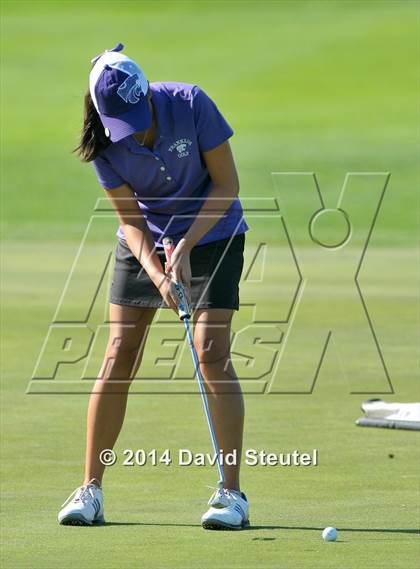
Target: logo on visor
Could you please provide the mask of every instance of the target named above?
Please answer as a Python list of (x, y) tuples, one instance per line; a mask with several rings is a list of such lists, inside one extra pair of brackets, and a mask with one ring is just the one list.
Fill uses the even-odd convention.
[(143, 92), (141, 88), (141, 83), (140, 78), (138, 74), (133, 74), (124, 81), (119, 87), (117, 91), (118, 95), (126, 102), (133, 104), (137, 103), (140, 99)]

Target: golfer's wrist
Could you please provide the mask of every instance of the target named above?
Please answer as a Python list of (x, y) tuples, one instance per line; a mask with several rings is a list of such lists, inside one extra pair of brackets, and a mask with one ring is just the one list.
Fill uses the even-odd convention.
[(189, 235), (185, 235), (178, 243), (176, 247), (182, 250), (183, 252), (190, 253), (191, 249), (193, 248), (195, 244), (192, 240), (192, 239), (187, 236)]

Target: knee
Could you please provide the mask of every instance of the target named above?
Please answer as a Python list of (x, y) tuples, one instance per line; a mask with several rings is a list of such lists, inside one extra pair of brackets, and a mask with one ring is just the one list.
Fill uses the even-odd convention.
[(207, 338), (196, 343), (196, 349), (201, 371), (205, 382), (211, 389), (211, 384), (222, 380), (225, 381), (235, 378), (235, 374), (231, 364), (230, 347), (227, 342), (215, 340), (214, 338)]
[(140, 347), (139, 343), (130, 338), (114, 336), (110, 338), (108, 344), (101, 373), (102, 379), (118, 379), (131, 381), (140, 362)]
[(210, 390), (213, 390), (213, 384), (230, 384), (236, 377), (231, 361), (230, 349), (231, 339), (230, 323), (231, 311), (216, 310), (215, 312), (209, 311), (196, 315), (196, 321), (194, 331), (194, 343), (204, 380)]
[(112, 336), (109, 340), (106, 352), (108, 356), (121, 361), (132, 358), (136, 356), (139, 350), (139, 344), (138, 340), (123, 336)]
[(211, 338), (202, 337), (194, 342), (199, 362), (201, 366), (208, 366), (210, 365), (215, 366), (219, 365), (223, 366), (230, 357), (230, 347), (228, 343)]

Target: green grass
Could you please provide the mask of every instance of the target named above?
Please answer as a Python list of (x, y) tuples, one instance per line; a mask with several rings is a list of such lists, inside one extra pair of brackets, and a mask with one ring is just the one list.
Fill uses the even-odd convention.
[[(330, 346), (312, 395), (257, 394), (276, 345), (252, 343), (254, 336), (244, 334), (235, 351), (248, 356), (251, 366), (238, 356), (236, 366), (247, 394), (245, 446), (273, 452), (319, 449), (319, 467), (243, 467), (243, 487), (250, 499), (252, 530), (239, 533), (204, 532), (198, 524), (217, 474), (209, 467), (112, 467), (104, 478), (107, 526), (99, 528), (59, 527), (55, 518), (61, 503), (81, 480), (87, 394), (63, 394), (64, 390), (88, 391), (91, 382), (64, 384), (64, 380), (79, 378), (84, 364), (60, 370), (53, 383), (30, 383), (34, 367), (97, 198), (103, 196), (91, 168), (80, 164), (69, 152), (77, 140), (81, 117), (81, 95), (86, 86), (90, 57), (121, 40), (154, 80), (181, 80), (201, 84), (216, 100), (236, 132), (232, 142), (245, 198), (273, 196), (272, 171), (316, 171), (327, 205), (334, 208), (346, 171), (391, 172), (391, 178), (358, 280), (393, 384), (394, 394), (382, 396), (389, 401), (419, 401), (418, 364), (418, 211), (417, 175), (418, 3), (410, 1), (190, 2), (118, 2), (13, 2), (2, 2), (2, 189), (3, 193), (2, 428), (2, 566), (8, 569), (103, 568), (191, 569), (213, 567), (252, 569), (415, 568), (419, 557), (418, 433), (358, 428), (354, 424), (366, 395), (350, 394), (356, 383), (367, 381), (374, 392), (384, 385), (375, 382), (375, 362), (360, 341), (353, 282), (347, 272), (361, 251), (359, 242), (337, 254), (337, 264), (325, 273), (323, 251), (307, 249), (307, 201), (295, 190), (293, 243), (304, 275), (313, 286), (303, 328), (304, 348), (296, 346), (296, 370), (304, 369), (312, 355), (310, 345), (328, 318), (354, 350), (352, 377), (345, 379), (334, 341)], [(116, 449), (133, 448), (209, 451), (210, 443), (199, 398), (190, 394), (169, 394), (165, 384), (158, 395), (132, 395), (126, 421)], [(247, 247), (247, 264), (260, 241), (269, 243), (270, 261), (262, 283), (244, 282), (241, 289), (242, 302), (256, 303), (260, 321), (286, 314), (298, 279), (283, 233), (265, 220), (251, 219)], [(113, 220), (90, 236), (81, 265), (63, 309), (68, 320), (82, 315), (105, 254), (113, 247)], [(133, 391), (144, 391), (144, 380), (168, 371), (155, 360), (161, 353), (158, 331), (151, 336), (145, 363)], [(103, 286), (90, 321), (94, 328), (104, 320), (107, 289)], [(236, 333), (252, 323), (252, 309), (244, 307), (233, 321)], [(319, 534), (327, 524), (339, 528), (339, 541), (326, 545)], [(188, 353), (181, 359), (180, 378), (192, 376)], [(97, 369), (103, 351), (99, 344), (93, 352), (88, 371)], [(364, 199), (354, 206), (360, 224), (368, 216)], [(34, 394), (40, 384), (50, 394)], [(285, 324), (274, 330), (287, 332)]]
[[(319, 449), (318, 468), (243, 467), (243, 486), (250, 498), (253, 529), (239, 534), (203, 532), (198, 523), (209, 493), (206, 484), (215, 482), (217, 473), (206, 467), (123, 467), (119, 463), (108, 471), (105, 482), (107, 519), (112, 524), (103, 528), (60, 528), (54, 518), (61, 502), (79, 482), (82, 468), (86, 395), (65, 395), (60, 388), (60, 375), (47, 387), (48, 395), (25, 394), (39, 350), (65, 280), (65, 268), (74, 254), (74, 248), (62, 243), (59, 251), (42, 242), (35, 245), (17, 243), (9, 247), (7, 290), (8, 307), (4, 311), (8, 339), (3, 388), (3, 512), (4, 566), (10, 568), (43, 568), (72, 567), (77, 553), (79, 567), (137, 567), (144, 562), (149, 567), (229, 567), (358, 568), (368, 560), (371, 567), (413, 568), (418, 554), (418, 469), (418, 433), (356, 428), (355, 423), (363, 396), (349, 394), (349, 387), (338, 366), (334, 350), (329, 351), (312, 395), (246, 395), (247, 419), (245, 446), (274, 452)], [(416, 377), (416, 288), (406, 278), (413, 274), (412, 251), (373, 249), (362, 280), (365, 296), (394, 385), (395, 395), (385, 397), (390, 401), (419, 399)], [(171, 449), (175, 456), (180, 447), (208, 453), (210, 445), (199, 398), (194, 395), (143, 395), (132, 395), (124, 429), (116, 449), (120, 456), (124, 448)], [(316, 330), (331, 299), (321, 287), (314, 296), (320, 303), (315, 313), (307, 315), (308, 339)], [(152, 333), (142, 378), (147, 378), (160, 351)], [(339, 541), (334, 544), (323, 544), (320, 530), (329, 524), (339, 528)], [(256, 300), (264, 314), (274, 307), (264, 288)], [(337, 274), (336, 281), (341, 300), (346, 300), (352, 289)], [(235, 320), (235, 331), (249, 322), (250, 314), (245, 308)], [(290, 297), (288, 286), (277, 290), (279, 304), (286, 303)], [(362, 380), (371, 362), (367, 360), (359, 366)], [(388, 262), (398, 269), (386, 281)], [(246, 368), (239, 364), (244, 386), (247, 390)], [(255, 351), (257, 371), (265, 363)], [(184, 373), (192, 372), (187, 358), (183, 366)], [(98, 250), (91, 248), (91, 259), (94, 264)], [(77, 379), (78, 368), (71, 368), (72, 379)], [(24, 281), (27, 274), (32, 275), (30, 288)], [(309, 357), (304, 349), (300, 351), (300, 359)], [(43, 267), (49, 267), (46, 280)], [(136, 384), (132, 391), (142, 391)]]
[(378, 243), (409, 243), (416, 230), (415, 196), (418, 180), (416, 171), (418, 107), (418, 4), (411, 1), (334, 2), (329, 0), (304, 2), (118, 2), (118, 12), (112, 2), (102, 2), (99, 15), (96, 2), (3, 2), (2, 32), (3, 68), (3, 152), (8, 236), (22, 240), (39, 236), (47, 223), (51, 239), (80, 238), (100, 191), (91, 166), (81, 166), (70, 152), (75, 145), (81, 124), (82, 94), (87, 86), (90, 57), (122, 40), (128, 53), (139, 60), (151, 80), (179, 80), (199, 84), (214, 97), (236, 132), (232, 142), (239, 169), (243, 195), (272, 196), (271, 171), (317, 171), (322, 188), (334, 203), (347, 171), (389, 171), (392, 175), (389, 192), (375, 237)]

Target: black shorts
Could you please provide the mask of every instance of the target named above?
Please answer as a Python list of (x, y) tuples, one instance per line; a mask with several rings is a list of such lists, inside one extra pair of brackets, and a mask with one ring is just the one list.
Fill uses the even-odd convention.
[[(194, 247), (191, 251), (190, 257), (192, 274), (191, 287), (191, 304), (193, 309), (202, 308), (221, 308), (239, 310), (239, 283), (243, 267), (243, 255), (245, 239), (244, 233), (231, 238), (225, 239)], [(138, 260), (134, 257), (125, 240), (120, 239), (116, 247), (115, 265), (110, 297), (110, 302), (114, 304), (138, 307), (167, 308), (158, 290)], [(163, 268), (165, 260), (164, 250), (158, 248), (157, 252)]]

